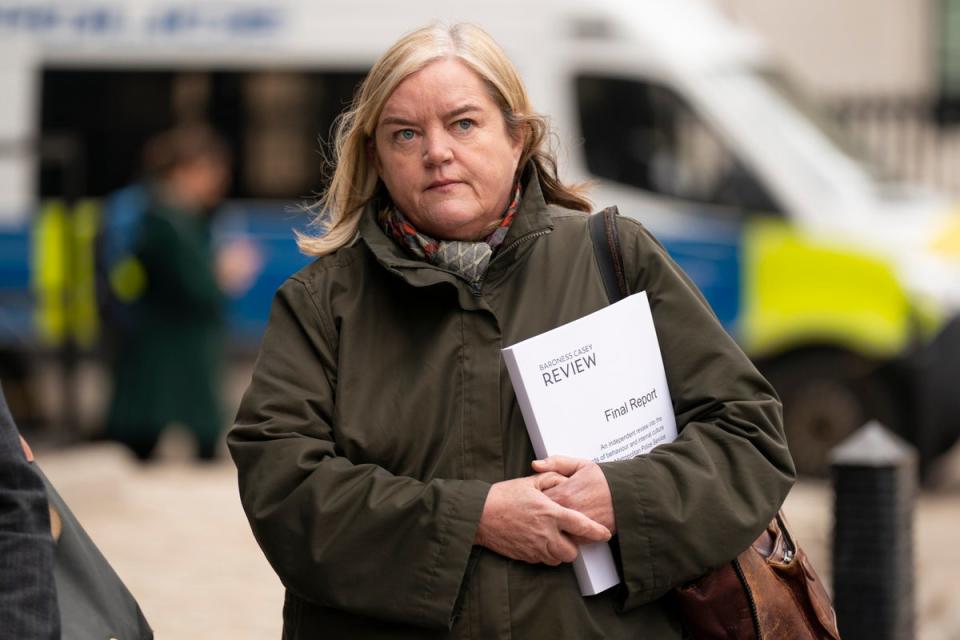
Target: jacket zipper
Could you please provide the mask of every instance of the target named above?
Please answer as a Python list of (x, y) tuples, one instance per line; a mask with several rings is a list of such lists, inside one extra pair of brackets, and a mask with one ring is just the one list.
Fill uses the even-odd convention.
[[(522, 244), (536, 238), (550, 233), (551, 229), (545, 229), (539, 231), (530, 233), (515, 240), (505, 247), (501, 248), (491, 260), (488, 266), (488, 271), (491, 265), (498, 260), (501, 256)], [(484, 273), (484, 277), (475, 284), (469, 282), (469, 287), (474, 296), (479, 297), (482, 292), (482, 287), (485, 277)]]
[(762, 640), (763, 635), (761, 629), (758, 611), (754, 595), (747, 581), (744, 573), (738, 559), (734, 559), (732, 563), (743, 588), (746, 593), (750, 607), (753, 624), (757, 640)]
[(544, 229), (539, 231), (530, 233), (515, 240), (509, 245), (503, 248), (492, 258), (490, 263), (491, 265), (503, 255), (517, 247), (517, 246), (535, 238), (549, 234), (551, 230), (549, 229)]

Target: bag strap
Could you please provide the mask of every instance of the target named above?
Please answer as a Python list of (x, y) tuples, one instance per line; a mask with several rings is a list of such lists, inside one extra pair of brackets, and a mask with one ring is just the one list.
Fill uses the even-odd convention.
[(609, 302), (612, 304), (626, 297), (630, 293), (626, 278), (616, 219), (618, 212), (614, 205), (591, 215), (588, 220), (588, 227), (603, 283)]

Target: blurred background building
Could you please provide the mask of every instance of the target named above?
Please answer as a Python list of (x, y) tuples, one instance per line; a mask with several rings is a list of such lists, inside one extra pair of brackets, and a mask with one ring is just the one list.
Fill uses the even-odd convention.
[(710, 0), (732, 17), (760, 33), (785, 66), (826, 108), (832, 110), (887, 168), (901, 177), (933, 185), (957, 193), (960, 189), (960, 136), (955, 125), (960, 121), (960, 4), (954, 0), (919, 0), (911, 2), (871, 2), (867, 0), (850, 0), (840, 3), (818, 0), (803, 2), (748, 0)]
[(951, 15), (959, 4), (950, 0), (899, 1), (878, 3), (867, 0), (850, 0), (840, 3), (818, 0), (800, 3), (783, 0), (712, 0), (729, 15), (760, 33), (794, 75), (814, 92), (828, 98), (919, 96), (936, 96), (940, 90), (941, 66), (949, 63), (948, 51), (957, 45), (956, 25), (950, 30)]

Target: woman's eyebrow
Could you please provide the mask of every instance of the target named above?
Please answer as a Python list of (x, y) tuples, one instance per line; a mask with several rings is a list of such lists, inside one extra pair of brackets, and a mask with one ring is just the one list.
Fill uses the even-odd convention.
[(417, 124), (416, 122), (403, 118), (395, 116), (387, 116), (380, 121), (380, 125), (393, 125), (412, 126)]
[[(443, 114), (443, 119), (448, 120), (467, 113), (481, 111), (480, 106), (469, 103), (457, 107)], [(384, 125), (413, 126), (418, 124), (416, 121), (401, 117), (388, 115), (381, 120), (379, 124)]]
[(453, 109), (445, 114), (445, 119), (450, 119), (470, 112), (482, 110), (477, 106), (469, 103)]

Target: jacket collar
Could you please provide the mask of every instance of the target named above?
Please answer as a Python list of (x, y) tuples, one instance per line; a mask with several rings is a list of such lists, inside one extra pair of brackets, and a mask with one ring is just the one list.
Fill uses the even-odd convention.
[[(463, 281), (453, 273), (412, 257), (383, 231), (377, 217), (383, 202), (376, 199), (367, 205), (362, 215), (358, 229), (360, 237), (381, 264), (390, 271), (397, 273), (416, 286), (424, 286), (452, 279)], [(512, 243), (528, 235), (552, 229), (553, 225), (542, 191), (535, 166), (530, 162), (525, 169), (521, 178), (523, 184), (521, 202), (503, 244), (494, 256), (494, 261), (515, 260), (518, 252), (509, 250)], [(499, 257), (501, 252), (512, 254)]]

